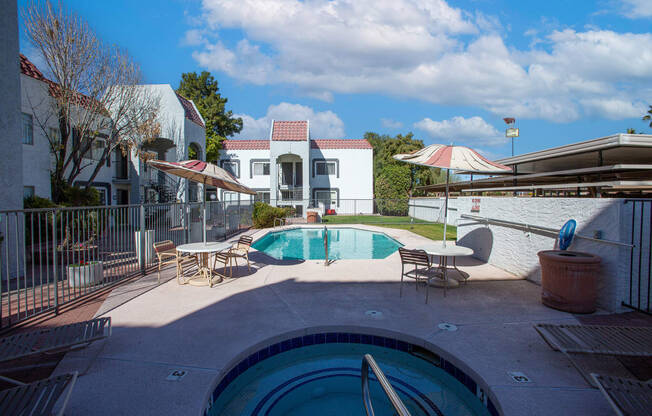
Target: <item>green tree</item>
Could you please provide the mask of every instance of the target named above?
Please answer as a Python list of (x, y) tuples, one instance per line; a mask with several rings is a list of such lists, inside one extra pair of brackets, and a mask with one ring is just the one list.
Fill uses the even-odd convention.
[[(445, 180), (440, 169), (421, 167), (392, 159), (394, 154), (407, 153), (423, 148), (424, 144), (422, 140), (414, 139), (412, 132), (405, 135), (399, 134), (394, 137), (387, 135), (381, 135), (371, 132), (367, 132), (364, 136), (372, 145), (374, 153), (373, 166), (376, 198), (384, 198), (390, 196), (378, 188), (380, 179), (384, 174), (385, 170), (389, 167), (398, 165), (405, 168), (400, 170), (402, 176), (399, 181), (398, 178), (393, 178), (400, 183), (405, 183), (404, 180), (408, 180), (407, 186), (403, 191), (403, 197), (407, 198), (415, 186), (422, 186), (442, 182)], [(393, 175), (398, 175), (397, 171), (393, 171)], [(412, 194), (419, 194), (416, 191)]]
[(182, 78), (176, 92), (194, 102), (205, 122), (206, 132), (206, 161), (214, 163), (218, 160), (221, 143), (228, 137), (240, 132), (242, 129), (243, 123), (241, 118), (233, 117), (232, 111), (226, 111), (227, 98), (221, 96), (219, 92), (218, 82), (208, 71), (204, 71), (199, 75), (195, 72), (183, 73), (181, 77)]
[(634, 128), (627, 128), (627, 129), (626, 133), (629, 134), (637, 134)]
[(642, 118), (643, 121), (648, 122), (649, 122), (649, 127), (652, 127), (652, 105), (650, 105), (646, 115), (645, 114)]

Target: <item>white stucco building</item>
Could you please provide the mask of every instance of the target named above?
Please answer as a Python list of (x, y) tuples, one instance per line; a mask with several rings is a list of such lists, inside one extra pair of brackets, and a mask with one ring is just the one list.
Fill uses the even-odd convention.
[[(257, 199), (279, 206), (291, 206), (297, 209), (297, 215), (304, 215), (308, 207), (323, 205), (327, 209), (333, 209), (339, 213), (373, 213), (373, 148), (367, 140), (339, 139), (314, 139), (310, 137), (309, 121), (272, 121), (269, 138), (262, 140), (228, 140), (224, 142), (219, 164), (230, 172), (241, 182), (258, 192)], [(220, 191), (219, 199), (228, 201), (237, 200), (238, 194)]]
[[(39, 69), (24, 56), (20, 55), (21, 128), (23, 196), (35, 195), (51, 199), (50, 172), (54, 164), (45, 130), (52, 138), (58, 134), (58, 123), (52, 112), (53, 105), (50, 88), (53, 83), (47, 79)], [(134, 150), (125, 155), (120, 149), (115, 149), (90, 185), (99, 191), (103, 203), (107, 205), (118, 205), (145, 202), (158, 202), (196, 200), (196, 188), (185, 189), (185, 181), (176, 181), (147, 167)], [(156, 158), (174, 161), (187, 159), (189, 148), (193, 148), (199, 160), (205, 153), (205, 132), (204, 121), (193, 102), (179, 95), (167, 84), (154, 85), (142, 85), (160, 99), (158, 121), (161, 127), (161, 136), (148, 141), (138, 150), (152, 152)], [(94, 141), (91, 151), (84, 155), (85, 167), (75, 181), (76, 185), (86, 185), (106, 144), (101, 136)]]

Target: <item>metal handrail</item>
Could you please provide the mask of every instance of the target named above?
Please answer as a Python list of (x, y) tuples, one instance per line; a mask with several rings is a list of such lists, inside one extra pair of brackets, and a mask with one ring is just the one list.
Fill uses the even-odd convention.
[(279, 225), (280, 226), (285, 225), (286, 223), (286, 219), (284, 218), (274, 218), (274, 222), (273, 227), (275, 228), (277, 225), (277, 220)]
[[(481, 222), (490, 223), (507, 226), (520, 227), (524, 228), (527, 230), (538, 230), (556, 235), (560, 230), (557, 229), (524, 223), (510, 221), (506, 220), (490, 218), (466, 214), (462, 214), (460, 218), (473, 220)], [(618, 241), (599, 239), (578, 234), (575, 234), (575, 238), (615, 245), (629, 248), (633, 248), (634, 244), (625, 243)]]
[(380, 384), (395, 410), (398, 416), (412, 416), (395, 391), (378, 365), (374, 359), (370, 354), (365, 354), (362, 360), (361, 370), (362, 392), (365, 409), (367, 416), (374, 416), (374, 414), (369, 387), (369, 367), (373, 371)]

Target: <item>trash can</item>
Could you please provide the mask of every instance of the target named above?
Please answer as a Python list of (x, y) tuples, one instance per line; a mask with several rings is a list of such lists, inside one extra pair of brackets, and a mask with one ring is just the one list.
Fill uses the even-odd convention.
[(573, 251), (551, 250), (538, 252), (541, 267), (542, 301), (545, 306), (572, 313), (591, 313), (596, 310), (597, 284), (601, 258), (593, 254)]
[(314, 211), (307, 211), (307, 222), (310, 223), (317, 223), (318, 221), (318, 212)]

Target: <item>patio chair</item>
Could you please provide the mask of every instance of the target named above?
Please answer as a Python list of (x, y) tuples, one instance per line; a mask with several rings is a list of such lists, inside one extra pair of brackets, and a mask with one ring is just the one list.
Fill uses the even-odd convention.
[(215, 270), (219, 267), (223, 269), (224, 273), (226, 273), (226, 268), (229, 267), (229, 278), (233, 277), (232, 276), (232, 266), (231, 261), (232, 257), (230, 254), (231, 248), (227, 251), (218, 252), (213, 254), (214, 258), (214, 262), (211, 271), (211, 275), (209, 278), (209, 286), (213, 287), (212, 286), (212, 274), (216, 274), (223, 279), (226, 278), (226, 275), (218, 272)]
[[(426, 252), (422, 250), (412, 250), (399, 247), (398, 251), (401, 259), (401, 272), (400, 295), (402, 298), (402, 288), (404, 277), (407, 277), (415, 279), (415, 289), (418, 289), (418, 285), (420, 278), (426, 282), (426, 304), (428, 301), (428, 276), (422, 277), (432, 266), (430, 258)], [(405, 266), (414, 265), (414, 270), (405, 271)]]
[(591, 377), (609, 402), (618, 416), (645, 416), (649, 415), (652, 409), (652, 379), (646, 382), (642, 382), (638, 380), (625, 378), (608, 376), (591, 373)]
[(0, 391), (0, 414), (5, 415), (24, 415), (45, 416), (53, 415), (53, 408), (59, 399), (63, 399), (60, 407), (56, 415), (61, 416), (63, 415), (78, 375), (77, 372), (57, 376), (27, 384), (22, 383), (17, 387)]
[(633, 327), (611, 326), (577, 325), (538, 324), (533, 327), (552, 349), (562, 352), (571, 362), (588, 382), (596, 387), (594, 379), (588, 373), (570, 354), (574, 353), (583, 354), (592, 354), (614, 356), (645, 357), (652, 357), (652, 327)]
[(198, 265), (198, 260), (196, 255), (184, 255), (176, 250), (176, 247), (173, 241), (169, 240), (153, 243), (154, 250), (158, 260), (157, 282), (160, 283), (160, 277), (163, 266), (170, 264), (174, 264), (176, 267), (178, 284), (181, 284), (180, 278), (183, 274), (183, 267), (192, 264)]
[(242, 258), (247, 260), (248, 271), (251, 271), (249, 258), (248, 257), (248, 253), (253, 241), (253, 237), (246, 235), (242, 235), (239, 239), (237, 243), (229, 250), (228, 255), (232, 258), (237, 268), (237, 258)]

